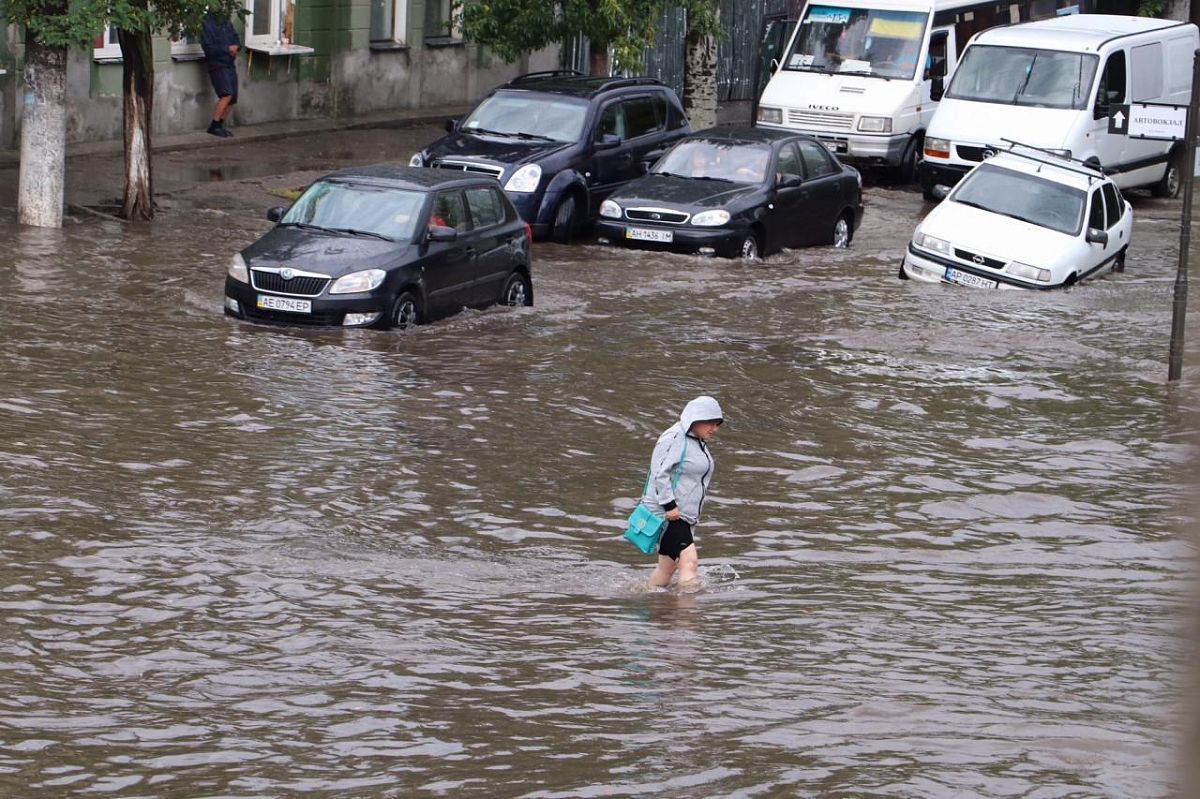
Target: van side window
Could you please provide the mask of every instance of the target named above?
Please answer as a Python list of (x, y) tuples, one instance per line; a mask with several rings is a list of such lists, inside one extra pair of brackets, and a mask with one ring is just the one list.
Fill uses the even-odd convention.
[(1105, 230), (1104, 203), (1104, 198), (1101, 190), (1097, 189), (1092, 195), (1087, 227), (1101, 230)]
[(946, 73), (948, 34), (944, 32), (936, 32), (931, 35), (926, 62), (924, 69), (923, 80), (929, 80), (935, 77), (944, 77)]
[(1131, 90), (1131, 98), (1132, 102), (1153, 101), (1160, 99), (1163, 94), (1163, 45), (1157, 42), (1131, 48), (1130, 61), (1132, 67)]
[(1103, 195), (1106, 208), (1107, 223), (1108, 229), (1117, 224), (1123, 216), (1123, 207), (1116, 191), (1115, 185), (1110, 183), (1103, 186)]
[(1126, 103), (1127, 73), (1125, 56), (1124, 51), (1117, 51), (1110, 55), (1105, 65), (1101, 78), (1096, 100), (1094, 118), (1099, 119), (1109, 116), (1109, 110), (1112, 106)]

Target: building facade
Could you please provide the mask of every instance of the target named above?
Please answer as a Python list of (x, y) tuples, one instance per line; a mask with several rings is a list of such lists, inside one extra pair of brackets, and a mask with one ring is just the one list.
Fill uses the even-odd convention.
[[(232, 125), (328, 117), (346, 117), (406, 109), (473, 102), (499, 83), (526, 70), (556, 68), (560, 57), (556, 48), (508, 64), (481, 47), (465, 42), (453, 25), (451, 0), (245, 0), (248, 15), (236, 24), (244, 44), (238, 59), (239, 102), (232, 116)], [(122, 136), (122, 62), (115, 30), (99, 32), (91, 50), (71, 52), (68, 67), (68, 142), (114, 140)], [(206, 128), (215, 100), (197, 40), (157, 37), (154, 42), (155, 84), (153, 117), (155, 133), (169, 134)], [(22, 34), (17, 25), (7, 25), (0, 47), (0, 148), (13, 148), (18, 142), (20, 122)]]

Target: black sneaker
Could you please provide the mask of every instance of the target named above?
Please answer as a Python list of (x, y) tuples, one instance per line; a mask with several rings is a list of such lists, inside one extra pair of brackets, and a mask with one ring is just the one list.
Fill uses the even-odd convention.
[(207, 133), (221, 137), (225, 136), (224, 129), (220, 123), (214, 121), (210, 123), (207, 129)]
[(234, 136), (233, 132), (227, 128), (222, 125), (218, 131), (217, 135), (228, 138)]

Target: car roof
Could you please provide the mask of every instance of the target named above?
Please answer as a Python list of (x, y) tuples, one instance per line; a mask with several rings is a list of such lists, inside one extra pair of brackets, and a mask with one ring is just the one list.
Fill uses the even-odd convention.
[(814, 139), (811, 135), (798, 133), (794, 131), (744, 126), (724, 125), (693, 132), (689, 138), (696, 139), (721, 140), (734, 141), (749, 143), (770, 143), (783, 140), (800, 139)]
[(491, 176), (457, 170), (403, 166), (391, 164), (374, 164), (343, 169), (327, 174), (322, 178), (346, 181), (393, 185), (398, 188), (404, 188), (424, 191), (445, 187), (476, 185), (491, 185), (496, 182)]
[(1012, 152), (1001, 151), (981, 164), (988, 164), (1046, 179), (1086, 191), (1097, 182), (1107, 182), (1107, 178), (1097, 171), (1092, 170), (1082, 164), (1071, 162), (1051, 155), (1041, 156), (1028, 156)]
[(586, 99), (605, 92), (621, 88), (644, 87), (666, 88), (665, 84), (654, 78), (644, 76), (632, 77), (612, 77), (590, 76), (571, 70), (553, 70), (549, 71), (529, 73), (516, 77), (499, 87), (498, 90), (517, 90), (542, 92), (566, 95)]
[(1005, 46), (1017, 46), (1078, 52), (1096, 52), (1104, 43), (1117, 38), (1175, 27), (1182, 27), (1186, 24), (1175, 20), (1093, 14), (1075, 14), (993, 28), (980, 32), (973, 40), (973, 44)]

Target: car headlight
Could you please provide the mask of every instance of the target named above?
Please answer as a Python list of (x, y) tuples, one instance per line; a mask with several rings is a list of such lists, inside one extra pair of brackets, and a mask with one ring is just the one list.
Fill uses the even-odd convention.
[(605, 199), (602, 203), (599, 209), (599, 215), (605, 218), (620, 219), (622, 215), (622, 209), (615, 201)]
[(410, 156), (409, 165), (411, 167), (424, 167), (424, 159), (422, 153), (418, 152)]
[(518, 169), (508, 180), (504, 187), (506, 191), (522, 193), (530, 193), (536, 191), (542, 175), (542, 168), (536, 164), (528, 164)]
[(950, 243), (942, 239), (927, 235), (919, 231), (913, 237), (913, 244), (918, 247), (947, 255), (950, 255), (952, 250)]
[(231, 259), (228, 268), (228, 275), (232, 278), (240, 282), (249, 283), (247, 266), (243, 257), (240, 253), (235, 253)]
[(1005, 272), (1017, 276), (1042, 282), (1049, 282), (1051, 275), (1050, 271), (1046, 269), (1037, 267), (1020, 262), (1013, 261), (1006, 266)]
[(949, 158), (950, 154), (950, 141), (946, 139), (926, 137), (924, 141), (924, 155), (942, 158)]
[(730, 219), (729, 211), (718, 209), (700, 212), (692, 217), (690, 224), (700, 226), (717, 226), (726, 224)]
[(767, 107), (759, 106), (757, 114), (757, 121), (769, 124), (782, 124), (782, 108)]
[(892, 132), (892, 119), (889, 117), (867, 116), (863, 116), (859, 118), (857, 127), (859, 131), (865, 132), (888, 133)]
[(386, 275), (385, 271), (381, 269), (369, 269), (348, 274), (337, 279), (329, 289), (329, 294), (339, 294), (358, 293), (370, 291), (381, 285)]

